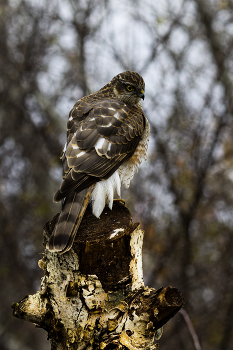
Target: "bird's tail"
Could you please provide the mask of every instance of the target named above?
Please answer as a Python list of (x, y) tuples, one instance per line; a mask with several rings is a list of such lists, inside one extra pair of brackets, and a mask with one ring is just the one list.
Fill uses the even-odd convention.
[(61, 212), (58, 221), (48, 242), (46, 248), (53, 252), (65, 253), (67, 251), (72, 247), (77, 231), (81, 222), (90, 198), (94, 185), (93, 185), (78, 193), (70, 193), (66, 198)]

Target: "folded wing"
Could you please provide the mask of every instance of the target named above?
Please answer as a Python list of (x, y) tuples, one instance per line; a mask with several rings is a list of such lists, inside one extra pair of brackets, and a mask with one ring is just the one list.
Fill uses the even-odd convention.
[(116, 100), (106, 99), (90, 103), (80, 103), (71, 111), (68, 124), (67, 147), (63, 154), (64, 168), (63, 181), (59, 190), (54, 197), (54, 201), (59, 201), (66, 197), (71, 192), (79, 192), (99, 181), (110, 177), (119, 167), (123, 162), (132, 156), (140, 140), (144, 130), (145, 124), (144, 114), (141, 110), (135, 107), (128, 106), (123, 102)]

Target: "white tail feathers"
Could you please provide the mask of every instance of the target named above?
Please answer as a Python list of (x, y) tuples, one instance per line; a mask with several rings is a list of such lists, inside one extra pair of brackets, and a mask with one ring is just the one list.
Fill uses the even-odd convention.
[(95, 216), (99, 218), (106, 204), (108, 204), (109, 208), (112, 209), (113, 204), (114, 194), (117, 193), (119, 197), (121, 193), (121, 183), (119, 175), (117, 170), (116, 170), (113, 175), (106, 180), (102, 180), (102, 181), (96, 183), (91, 196), (92, 204), (92, 211)]

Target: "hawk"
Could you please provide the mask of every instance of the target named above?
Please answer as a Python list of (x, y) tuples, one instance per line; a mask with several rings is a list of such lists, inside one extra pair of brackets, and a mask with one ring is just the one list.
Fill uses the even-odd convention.
[(63, 162), (63, 182), (53, 198), (55, 202), (62, 201), (62, 209), (57, 223), (47, 245), (49, 251), (63, 253), (69, 250), (72, 246), (77, 231), (89, 201), (92, 201), (92, 211), (96, 218), (100, 216), (106, 204), (112, 209), (114, 194), (117, 193), (120, 197), (121, 183), (128, 189), (130, 181), (143, 159), (146, 159), (149, 136), (149, 123), (143, 112), (141, 101), (144, 97), (145, 84), (143, 79), (137, 72), (127, 71), (117, 75), (107, 84), (98, 91), (78, 100), (70, 112), (67, 127), (67, 140), (61, 158)]

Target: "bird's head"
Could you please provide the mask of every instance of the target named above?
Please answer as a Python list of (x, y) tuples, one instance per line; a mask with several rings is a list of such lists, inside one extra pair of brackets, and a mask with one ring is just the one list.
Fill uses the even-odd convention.
[(122, 101), (133, 106), (138, 105), (140, 101), (141, 98), (144, 99), (145, 85), (143, 78), (137, 73), (132, 71), (127, 71), (122, 73), (121, 73), (116, 76), (112, 79), (113, 87), (113, 91), (117, 99)]

